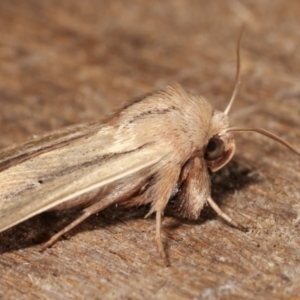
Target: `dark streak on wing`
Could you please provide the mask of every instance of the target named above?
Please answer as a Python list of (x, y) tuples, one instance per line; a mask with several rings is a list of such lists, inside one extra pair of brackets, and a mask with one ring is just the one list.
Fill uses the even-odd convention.
[(129, 124), (134, 122), (147, 116), (152, 115), (162, 114), (166, 114), (172, 111), (177, 110), (179, 110), (175, 107), (173, 106), (168, 108), (167, 108), (159, 110), (160, 109), (156, 109), (145, 111), (128, 121)]
[[(105, 155), (96, 157), (92, 160), (88, 161), (86, 161), (78, 165), (78, 164), (75, 165), (55, 172), (49, 173), (45, 177), (41, 178), (38, 178), (36, 182), (38, 184), (42, 184), (48, 182), (48, 183), (60, 176), (64, 176), (73, 172), (79, 169), (83, 169), (98, 163), (99, 167), (105, 162), (109, 161), (109, 160), (117, 158), (130, 153), (133, 153), (142, 149), (150, 144), (151, 143), (147, 143), (137, 148), (131, 150), (118, 153), (112, 153)], [(25, 186), (21, 189), (17, 191), (15, 191), (9, 194), (5, 195), (5, 198), (9, 198), (14, 197), (24, 192), (25, 191), (27, 191), (36, 187), (36, 185), (31, 183)]]
[(149, 92), (151, 93), (147, 93), (141, 96), (134, 98), (125, 104), (121, 109), (117, 111), (117, 113), (127, 109), (132, 106), (136, 104), (153, 95), (154, 94), (158, 93), (156, 92)]
[(136, 104), (140, 103), (141, 102), (147, 98), (157, 93), (158, 92), (151, 92), (138, 97), (134, 98), (130, 100), (123, 106), (110, 115), (109, 115), (105, 118), (103, 120), (104, 123), (107, 123), (113, 120), (114, 118), (119, 117), (119, 115)]
[(93, 134), (93, 131), (92, 133), (88, 133), (64, 140), (60, 142), (54, 143), (56, 144), (51, 144), (42, 148), (34, 149), (31, 151), (24, 152), (19, 155), (17, 155), (13, 157), (3, 161), (0, 164), (0, 172), (5, 170), (15, 165), (23, 162), (43, 153), (48, 152), (48, 151), (60, 148), (74, 141), (84, 137), (87, 137)]
[(117, 158), (130, 153), (133, 153), (142, 149), (150, 144), (151, 143), (147, 143), (135, 149), (134, 149), (126, 151), (114, 153), (110, 153), (105, 155), (99, 156), (97, 156), (92, 160), (84, 162), (78, 165), (77, 163), (76, 165), (63, 169), (62, 171), (54, 172), (49, 174), (44, 178), (40, 180), (46, 181), (56, 176), (63, 176), (67, 174), (69, 174), (79, 169), (82, 169), (88, 167), (97, 163), (100, 167), (104, 162), (108, 162), (109, 160)]

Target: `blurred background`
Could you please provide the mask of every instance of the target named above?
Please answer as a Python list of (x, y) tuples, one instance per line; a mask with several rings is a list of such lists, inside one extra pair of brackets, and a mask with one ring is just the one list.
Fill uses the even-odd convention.
[[(216, 109), (223, 110), (229, 99), (234, 85), (237, 41), (242, 25), (246, 25), (241, 51), (242, 67), (242, 82), (239, 94), (230, 114), (233, 126), (262, 127), (279, 135), (300, 150), (300, 51), (300, 2), (296, 0), (227, 1), (183, 0), (150, 1), (48, 0), (0, 0), (0, 148), (5, 147), (51, 130), (82, 122), (98, 119), (123, 105), (129, 99), (176, 82), (188, 90), (206, 97)], [(50, 232), (56, 222), (43, 223), (38, 217), (20, 226), (9, 234), (2, 233), (0, 261), (1, 268), (0, 295), (7, 299), (78, 299), (82, 297), (92, 299), (222, 299), (265, 299), (271, 295), (275, 299), (298, 299), (300, 292), (299, 275), (300, 247), (299, 230), (291, 224), (300, 211), (299, 198), (300, 160), (273, 142), (253, 134), (237, 135), (237, 155), (232, 164), (215, 178), (214, 192), (222, 208), (239, 222), (254, 228), (250, 234), (244, 234), (230, 227), (213, 215), (206, 222), (192, 223), (182, 221), (172, 229), (167, 229), (164, 238), (173, 267), (166, 269), (161, 267), (153, 242), (155, 220), (143, 220), (141, 216), (124, 220), (124, 215), (117, 215), (118, 223), (110, 222), (114, 211), (86, 222), (87, 228), (43, 254), (37, 254), (36, 243), (36, 233), (43, 227)], [(167, 217), (165, 223), (172, 222), (173, 217)]]

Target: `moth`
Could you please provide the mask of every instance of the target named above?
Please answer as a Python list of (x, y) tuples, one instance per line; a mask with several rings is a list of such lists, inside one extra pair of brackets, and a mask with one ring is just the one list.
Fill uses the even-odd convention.
[(244, 131), (253, 131), (267, 136), (279, 142), (300, 156), (300, 153), (278, 137), (262, 129), (229, 127), (228, 114), (236, 96), (240, 80), (240, 36), (237, 49), (237, 66), (235, 86), (229, 103), (224, 112), (215, 110), (205, 98), (188, 93), (178, 84), (171, 85), (162, 90), (154, 92), (128, 102), (122, 109), (107, 117), (104, 122), (95, 122), (78, 125), (50, 133), (22, 144), (3, 150), (0, 154), (0, 232), (44, 211), (68, 209), (75, 207), (83, 207), (81, 216), (56, 234), (43, 245), (43, 249), (49, 247), (63, 235), (87, 218), (113, 204), (121, 204), (125, 206), (150, 205), (150, 210), (146, 217), (156, 213), (156, 229), (155, 240), (161, 257), (169, 264), (161, 238), (162, 216), (170, 198), (176, 198), (176, 211), (180, 216), (191, 219), (197, 219), (204, 205), (208, 202), (215, 212), (232, 225), (242, 230), (246, 229), (223, 212), (211, 197), (211, 188), (209, 170), (215, 172), (225, 165), (233, 156), (235, 149), (233, 132)]

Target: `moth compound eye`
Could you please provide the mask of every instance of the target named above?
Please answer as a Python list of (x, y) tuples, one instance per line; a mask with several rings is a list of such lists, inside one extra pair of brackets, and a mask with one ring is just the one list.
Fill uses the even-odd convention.
[(205, 160), (209, 161), (213, 161), (218, 159), (218, 158), (222, 157), (225, 151), (225, 146), (223, 140), (219, 139), (221, 138), (214, 137), (210, 139), (206, 147), (204, 156)]

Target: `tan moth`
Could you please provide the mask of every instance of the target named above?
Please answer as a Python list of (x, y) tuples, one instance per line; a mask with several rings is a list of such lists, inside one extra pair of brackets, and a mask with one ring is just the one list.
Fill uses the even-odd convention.
[(20, 145), (14, 146), (0, 152), (0, 232), (5, 230), (33, 216), (45, 211), (67, 209), (78, 206), (85, 207), (80, 217), (52, 237), (43, 247), (49, 247), (61, 236), (90, 216), (113, 204), (119, 203), (125, 206), (131, 206), (151, 204), (151, 208), (147, 216), (156, 213), (156, 233), (155, 238), (160, 255), (168, 263), (161, 238), (162, 216), (170, 198), (176, 196), (176, 206), (179, 216), (197, 220), (203, 207), (207, 202), (223, 218), (233, 226), (244, 229), (221, 210), (211, 197), (210, 179), (208, 170), (216, 171), (225, 165), (233, 156), (235, 147), (233, 131), (256, 131), (279, 142), (300, 156), (299, 152), (276, 136), (264, 130), (253, 128), (248, 129), (229, 127), (228, 114), (236, 95), (239, 84), (240, 62), (239, 53), (240, 37), (237, 50), (238, 61), (235, 87), (230, 101), (224, 112), (216, 111), (205, 98), (189, 94), (179, 85), (168, 86), (164, 89), (133, 100), (120, 110), (107, 118), (104, 122), (96, 122), (78, 125), (54, 132)]

